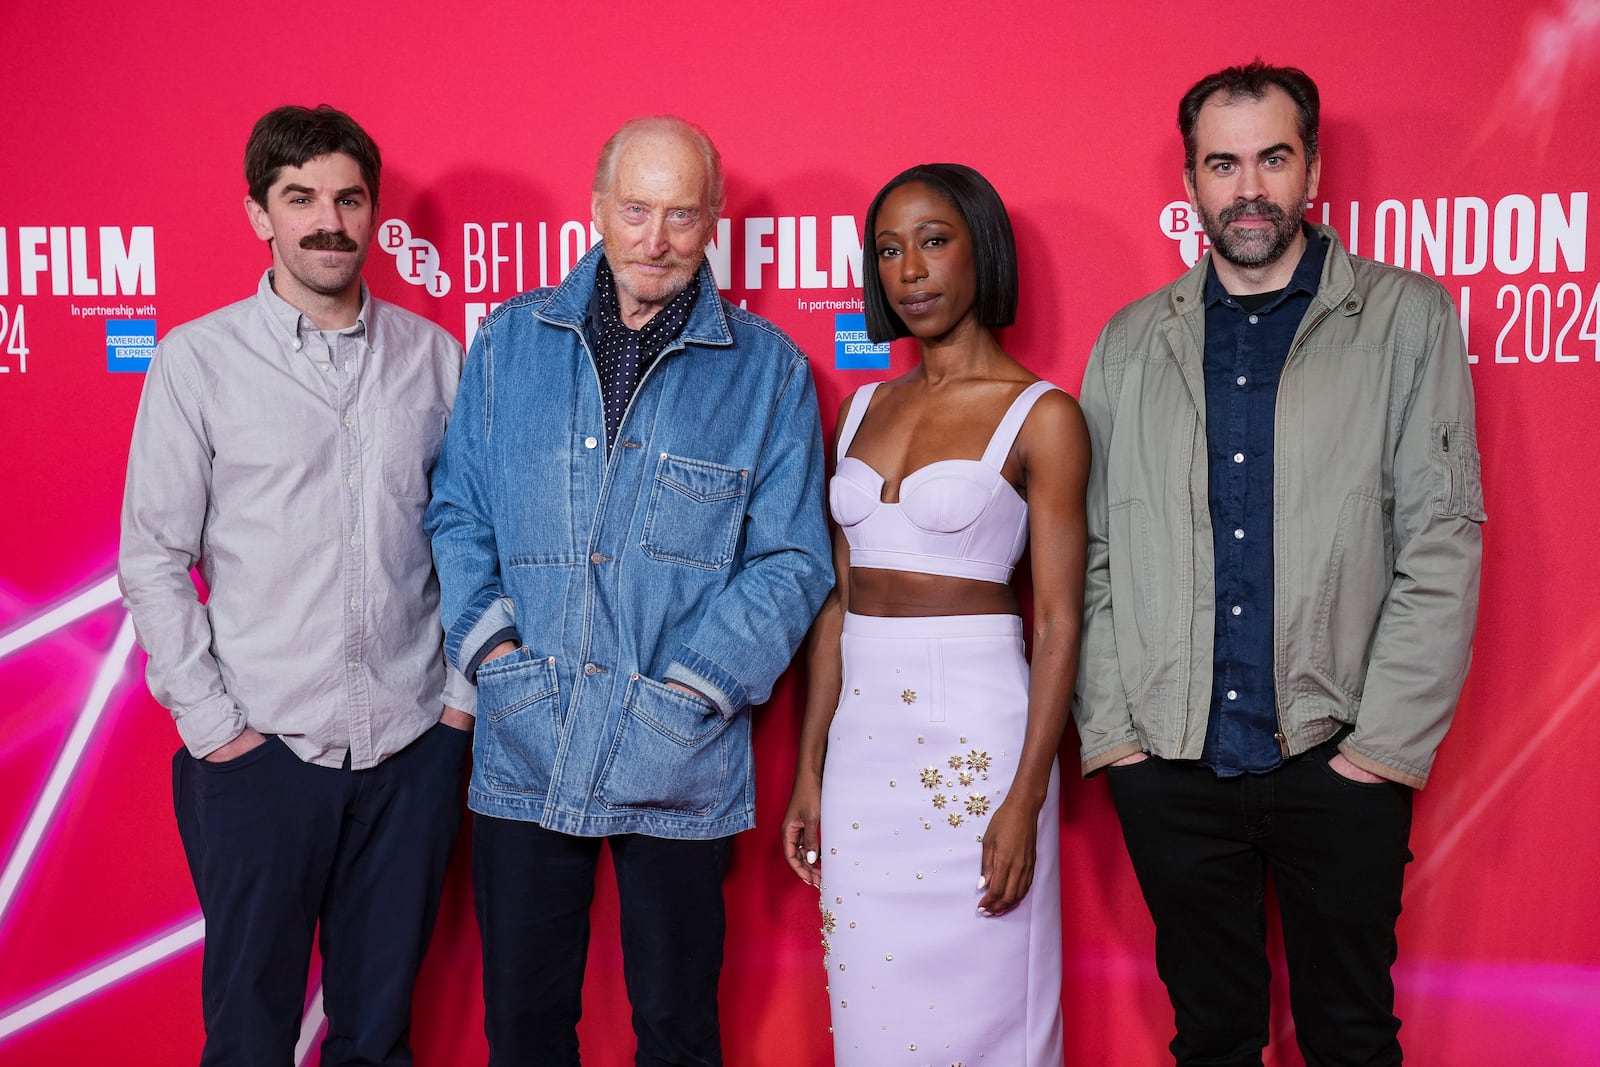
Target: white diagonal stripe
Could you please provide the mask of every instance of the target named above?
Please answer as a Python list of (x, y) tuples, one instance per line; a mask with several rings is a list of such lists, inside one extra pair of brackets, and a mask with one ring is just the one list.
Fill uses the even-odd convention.
[(103, 659), (84, 704), (50, 775), (35, 802), (34, 807), (0, 878), (0, 930), (3, 926), (14, 897), (65, 792), (75, 773), (112, 692), (121, 678), (134, 642), (134, 633), (131, 618), (124, 618), (111, 647)]
[(70, 980), (62, 986), (14, 1009), (0, 1018), (0, 1041), (49, 1016), (95, 994), (119, 981), (180, 952), (204, 938), (204, 919), (199, 916), (148, 944), (135, 949)]
[(303, 1017), (301, 1030), (294, 1054), (295, 1067), (304, 1067), (316, 1042), (316, 1039), (326, 1020), (323, 999), (323, 988), (320, 981)]
[(116, 577), (112, 574), (40, 615), (0, 635), (0, 659), (102, 607), (119, 599), (120, 593)]

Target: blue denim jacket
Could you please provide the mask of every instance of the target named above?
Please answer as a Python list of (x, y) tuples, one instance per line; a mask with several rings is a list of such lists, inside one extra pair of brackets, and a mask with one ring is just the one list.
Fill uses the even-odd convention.
[[(625, 416), (608, 462), (600, 388), (584, 330), (600, 248), (595, 248), (558, 288), (536, 290), (506, 301), (484, 321), (473, 343), (434, 478), (427, 520), (440, 579), (447, 657), (468, 675), (491, 644), (514, 634), (520, 648), (478, 669), (478, 717), (469, 803), (474, 811), (578, 835), (636, 833), (687, 840), (725, 836), (754, 824), (750, 707), (767, 699), (833, 582), (822, 501), (823, 461), (816, 395), (806, 358), (777, 327), (720, 299), (709, 266), (701, 266), (701, 294), (683, 331), (647, 371)], [(716, 705), (667, 686), (668, 679), (691, 686)]]

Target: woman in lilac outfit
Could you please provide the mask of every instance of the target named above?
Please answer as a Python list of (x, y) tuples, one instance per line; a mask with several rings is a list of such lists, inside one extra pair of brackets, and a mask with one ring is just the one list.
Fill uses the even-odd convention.
[[(969, 167), (927, 163), (896, 176), (875, 198), (867, 213), (865, 242), (875, 258), (864, 291), (868, 334), (874, 342), (914, 335), (921, 362), (900, 378), (863, 387), (841, 407), (831, 498), (837, 583), (813, 630), (809, 654), (810, 692), (784, 838), (787, 861), (820, 893), (836, 1065), (908, 1064), (1058, 1067), (1062, 1059), (1057, 755), (1076, 672), (1083, 590), (1088, 436), (1075, 400), (1007, 356), (994, 332), (1016, 318), (1016, 248), (1004, 206), (990, 184)], [(1031, 543), (1033, 666), (1025, 658), (1012, 568)]]

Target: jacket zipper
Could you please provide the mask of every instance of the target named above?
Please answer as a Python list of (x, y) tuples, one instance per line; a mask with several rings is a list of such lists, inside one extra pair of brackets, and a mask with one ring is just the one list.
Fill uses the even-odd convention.
[[(1279, 742), (1282, 757), (1287, 760), (1291, 755), (1289, 744), (1282, 717), (1282, 706), (1281, 695), (1278, 690), (1278, 668), (1276, 643), (1275, 639), (1273, 676), (1274, 686), (1274, 707), (1277, 730), (1275, 738)], [(1284, 370), (1287, 374), (1290, 363), (1300, 349), (1303, 341), (1331, 314), (1332, 308), (1324, 305), (1319, 315), (1311, 321), (1305, 330), (1292, 344), (1290, 350), (1285, 359)], [(1275, 492), (1274, 497), (1274, 532), (1276, 536), (1276, 512), (1279, 506)], [(1274, 569), (1274, 595), (1277, 596), (1277, 577), (1275, 564)], [(1275, 556), (1276, 554), (1277, 537), (1274, 536)]]

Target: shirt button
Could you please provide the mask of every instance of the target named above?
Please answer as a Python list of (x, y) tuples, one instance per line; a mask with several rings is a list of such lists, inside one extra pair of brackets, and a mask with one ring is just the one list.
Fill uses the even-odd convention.
[(1243, 539), (1245, 535), (1244, 529), (1234, 529), (1233, 533), (1234, 539)]
[(587, 436), (584, 441), (584, 447), (591, 450), (597, 447), (598, 442), (596, 437), (592, 436)]
[(1259, 320), (1257, 315), (1251, 314), (1248, 319), (1250, 324), (1257, 324)]
[(1238, 699), (1238, 694), (1236, 690), (1231, 689), (1227, 691), (1226, 696), (1229, 701), (1234, 701)]
[(343, 417), (343, 424), (347, 427), (353, 426), (353, 416), (347, 413)]
[(346, 477), (347, 486), (354, 488), (356, 484), (355, 475), (351, 474)]
[(1241, 375), (1236, 378), (1236, 384), (1240, 386), (1244, 386), (1247, 382), (1247, 378), (1245, 375)]
[(1236, 605), (1231, 607), (1231, 615), (1238, 616), (1242, 614), (1242, 606)]
[(1245, 457), (1242, 452), (1237, 452), (1233, 454), (1233, 459), (1236, 464), (1243, 463)]
[(353, 535), (350, 539), (350, 543), (353, 548), (359, 545), (359, 535)]

